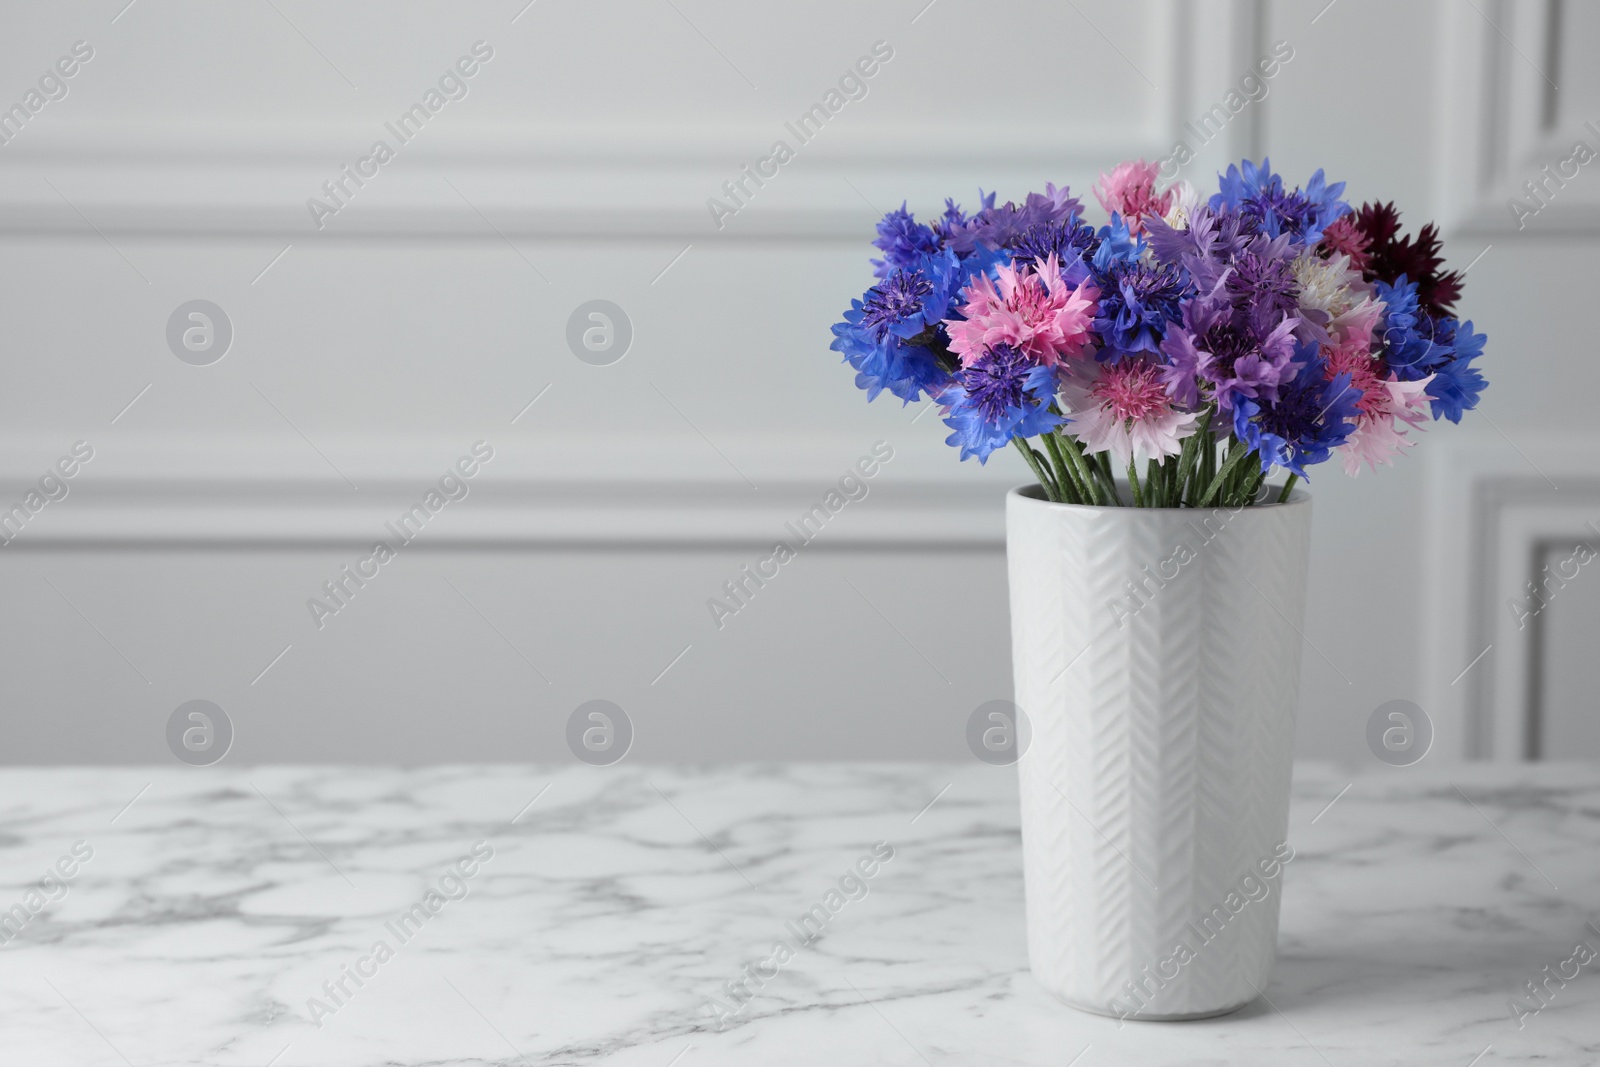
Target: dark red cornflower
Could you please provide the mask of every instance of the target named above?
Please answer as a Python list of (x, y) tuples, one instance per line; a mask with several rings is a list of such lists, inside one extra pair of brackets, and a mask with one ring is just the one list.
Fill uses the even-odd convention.
[(1442, 257), (1439, 253), (1440, 242), (1435, 224), (1428, 223), (1414, 236), (1397, 239), (1399, 232), (1399, 214), (1392, 204), (1369, 204), (1363, 204), (1354, 225), (1368, 241), (1367, 264), (1362, 270), (1367, 281), (1380, 280), (1392, 285), (1402, 275), (1417, 283), (1419, 304), (1433, 316), (1441, 318), (1452, 314), (1452, 306), (1461, 292), (1461, 275), (1457, 272), (1441, 272)]
[(1370, 259), (1369, 253), (1370, 239), (1358, 228), (1353, 214), (1348, 214), (1339, 218), (1325, 229), (1322, 244), (1323, 258), (1330, 258), (1334, 253), (1347, 255), (1351, 269), (1364, 272), (1368, 268)]

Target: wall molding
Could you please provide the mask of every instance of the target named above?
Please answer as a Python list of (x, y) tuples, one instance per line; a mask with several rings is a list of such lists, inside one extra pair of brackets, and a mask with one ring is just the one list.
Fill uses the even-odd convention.
[[(548, 481), (489, 481), (487, 475), (460, 500), (446, 503), (417, 531), (416, 545), (438, 549), (510, 548), (552, 550), (612, 549), (675, 550), (730, 548), (765, 550), (781, 539), (795, 545), (815, 534), (817, 546), (836, 549), (973, 548), (1001, 551), (1004, 545), (1003, 489), (972, 482), (890, 482), (881, 477), (866, 483), (868, 494), (828, 512), (830, 482), (769, 482), (756, 494), (741, 485), (684, 482), (679, 484), (611, 482), (588, 485)], [(83, 549), (242, 548), (298, 549), (336, 547), (365, 548), (376, 540), (396, 541), (394, 525), (421, 501), (429, 484), (414, 481), (366, 483), (359, 494), (321, 482), (121, 482), (76, 485), (66, 499), (44, 506), (0, 551)], [(6, 509), (22, 497), (22, 485), (0, 485)]]
[[(1513, 3), (1506, 0), (1481, 0), (1477, 3), (1440, 5), (1440, 75), (1435, 150), (1442, 223), (1449, 231), (1543, 237), (1591, 237), (1600, 231), (1600, 181), (1586, 197), (1581, 188), (1562, 189), (1534, 215), (1519, 220), (1507, 204), (1512, 197), (1528, 200), (1521, 183), (1541, 177), (1541, 168), (1567, 157), (1578, 138), (1600, 151), (1600, 137), (1585, 128), (1583, 116), (1562, 114), (1554, 88), (1572, 72), (1561, 70), (1563, 25), (1570, 17), (1570, 0)], [(1600, 124), (1600, 108), (1588, 117)]]
[[(511, 433), (493, 437), (493, 457), (464, 482), (468, 495), (441, 508), (417, 543), (442, 547), (767, 547), (827, 496), (875, 448), (873, 434), (719, 436), (720, 454), (698, 436), (569, 436)], [(259, 546), (304, 547), (367, 544), (427, 493), (480, 434), (429, 434), (383, 440), (354, 435), (318, 439), (320, 454), (297, 438), (211, 438), (200, 448), (182, 438), (165, 440), (134, 436), (93, 441), (95, 454), (66, 484), (66, 497), (43, 506), (3, 551), (68, 547)], [(930, 546), (1004, 547), (1004, 492), (1027, 477), (1004, 462), (957, 466), (936, 425), (930, 434), (882, 433), (893, 454), (862, 482), (866, 495), (841, 507), (817, 542), (839, 547)], [(23, 499), (71, 442), (12, 438), (0, 442), (0, 516)]]
[[(1064, 172), (1074, 188), (1085, 191), (1096, 173), (1124, 156), (1121, 150), (1085, 161), (999, 158), (981, 168), (873, 158), (799, 159), (757, 193), (750, 206), (718, 226), (706, 204), (739, 169), (737, 157), (563, 166), (519, 160), (444, 157), (398, 161), (372, 181), (336, 215), (316, 222), (306, 203), (337, 170), (337, 162), (319, 168), (262, 163), (252, 157), (213, 157), (201, 166), (125, 161), (40, 161), (8, 167), (0, 178), (0, 233), (19, 236), (76, 236), (98, 240), (96, 232), (139, 237), (224, 238), (270, 237), (306, 241), (452, 238), (498, 242), (505, 238), (527, 239), (838, 240), (862, 243), (881, 213), (905, 199), (930, 209), (952, 194), (971, 205), (979, 187), (1006, 189), (1012, 197), (1043, 182), (1039, 175)], [(1152, 154), (1153, 141), (1124, 146), (1129, 154)]]
[[(365, 154), (383, 126), (319, 123), (305, 128), (278, 123), (247, 131), (153, 117), (133, 127), (66, 121), (30, 127), (0, 151), (0, 233), (19, 235), (121, 234), (158, 237), (273, 237), (327, 240), (435, 237), (478, 239), (624, 237), (703, 239), (859, 240), (880, 212), (904, 199), (929, 211), (951, 194), (970, 203), (980, 185), (1011, 199), (1049, 179), (1070, 184), (1085, 200), (1098, 173), (1129, 157), (1163, 158), (1193, 120), (1251, 70), (1263, 51), (1264, 0), (1163, 0), (1166, 17), (1152, 22), (1148, 66), (1161, 83), (1146, 122), (1124, 128), (1062, 127), (1043, 143), (1036, 124), (994, 123), (959, 158), (950, 154), (946, 124), (905, 128), (853, 121), (849, 110), (797, 154), (724, 229), (717, 229), (704, 202), (785, 134), (783, 122), (734, 124), (678, 123), (670, 128), (460, 125), (425, 129), (319, 230), (305, 204), (344, 165)], [(1200, 175), (1254, 150), (1264, 102), (1250, 105), (1198, 154), (1185, 175)]]
[[(1141, 122), (1111, 129), (1060, 124), (1042, 141), (1037, 124), (998, 122), (952, 157), (943, 124), (891, 131), (846, 111), (719, 231), (704, 202), (783, 132), (782, 122), (715, 125), (688, 114), (670, 128), (430, 125), (318, 231), (304, 202), (381, 133), (381, 126), (330, 121), (230, 129), (182, 122), (162, 113), (115, 128), (51, 111), (0, 150), (0, 233), (14, 238), (225, 241), (269, 236), (297, 243), (395, 240), (840, 241), (862, 249), (879, 212), (905, 199), (925, 212), (955, 194), (970, 206), (980, 185), (1013, 199), (1047, 179), (1068, 183), (1090, 206), (1097, 173), (1131, 156), (1161, 159), (1200, 117), (1266, 55), (1264, 0), (1159, 0), (1140, 63), (1160, 83)], [(848, 435), (754, 434), (743, 442), (716, 437), (762, 487), (756, 496), (697, 436), (636, 442), (623, 454), (613, 441), (539, 440), (536, 460), (501, 460), (466, 504), (441, 515), (438, 541), (456, 544), (753, 544), (767, 539), (817, 499), (872, 439), (865, 427)], [(314, 436), (363, 489), (359, 504), (345, 498), (349, 487), (298, 441), (274, 442), (121, 439), (98, 459), (68, 500), (48, 508), (16, 545), (330, 543), (366, 538), (415, 486), (425, 485), (466, 440), (427, 441), (375, 433), (345, 442)], [(1006, 463), (958, 465), (941, 444), (920, 451), (909, 443), (866, 503), (845, 509), (835, 541), (862, 544), (1003, 544), (1003, 501)], [(1269, 97), (1249, 105), (1199, 150), (1183, 176), (1198, 180), (1244, 154), (1254, 154)], [(62, 443), (17, 440), (0, 454), (0, 505), (16, 498)], [(927, 424), (917, 435), (943, 438), (938, 426)]]
[(1538, 690), (1539, 628), (1521, 624), (1509, 604), (1522, 598), (1539, 568), (1541, 545), (1596, 540), (1585, 524), (1600, 521), (1600, 440), (1520, 434), (1515, 444), (1500, 438), (1441, 444), (1433, 456), (1430, 489), (1425, 620), (1431, 625), (1423, 640), (1425, 710), (1435, 718), (1436, 744), (1448, 758), (1479, 758), (1512, 762), (1538, 755), (1535, 699)]

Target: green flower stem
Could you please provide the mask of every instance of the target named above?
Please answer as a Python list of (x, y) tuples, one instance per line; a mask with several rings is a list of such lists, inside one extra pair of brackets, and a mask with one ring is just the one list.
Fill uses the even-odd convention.
[(1063, 457), (1066, 467), (1070, 471), (1081, 494), (1085, 504), (1097, 505), (1101, 502), (1097, 483), (1090, 477), (1083, 463), (1081, 453), (1078, 449), (1077, 442), (1070, 435), (1056, 431), (1056, 445)]
[(1233, 438), (1230, 443), (1227, 457), (1199, 501), (1197, 506), (1208, 507), (1217, 501), (1225, 486), (1235, 475), (1246, 457), (1253, 453)]
[(1051, 431), (1046, 431), (1042, 436), (1046, 450), (1053, 460), (1058, 484), (1061, 488), (1063, 497), (1067, 502), (1081, 504), (1089, 501), (1083, 486), (1079, 483), (1064, 456), (1059, 436)]
[(1036, 461), (1051, 479), (1056, 489), (1058, 501), (1065, 503), (1075, 503), (1075, 493), (1070, 483), (1062, 482), (1045, 451), (1030, 445), (1030, 450), (1034, 456)]
[(1080, 475), (1091, 492), (1093, 502), (1102, 506), (1115, 506), (1118, 502), (1114, 491), (1108, 492), (1101, 478), (1099, 466), (1082, 451), (1080, 443), (1068, 435), (1062, 435), (1062, 441), (1068, 456), (1077, 467)]
[(1256, 452), (1257, 462), (1244, 468), (1240, 476), (1239, 494), (1237, 502), (1240, 506), (1252, 505), (1258, 502), (1256, 498), (1259, 488), (1265, 479), (1266, 471), (1260, 462), (1260, 455)]
[[(1142, 508), (1146, 506), (1144, 500), (1137, 471), (1136, 460), (1130, 456), (1128, 467), (1128, 475), (1134, 506)], [(1153, 474), (1153, 468), (1147, 469), (1147, 474)], [(1152, 490), (1155, 485), (1152, 481)]]
[(1095, 459), (1113, 504), (1121, 502), (1116, 493), (1114, 475), (1110, 463), (1109, 452), (1096, 453)]
[(1056, 470), (1050, 466), (1050, 456), (1039, 446), (1029, 441), (1027, 445), (1027, 450), (1034, 455), (1034, 461), (1050, 480), (1050, 484), (1056, 491), (1056, 500), (1066, 505), (1067, 499), (1067, 487), (1061, 484), (1061, 478), (1056, 477)]
[(1235, 507), (1243, 506), (1249, 502), (1246, 490), (1253, 474), (1248, 463), (1242, 463), (1235, 471), (1231, 478), (1221, 501)]
[[(1090, 481), (1085, 478), (1081, 463), (1075, 462), (1079, 457), (1075, 439), (1066, 433), (1063, 425), (1045, 433), (1046, 444), (1067, 476), (1082, 504), (1095, 504), (1097, 500)], [(1058, 405), (1053, 400), (1050, 409), (1053, 414), (1063, 415)]]
[(1022, 437), (1013, 437), (1012, 442), (1026, 459), (1044, 490), (1048, 499), (1053, 502), (1062, 502), (1060, 492), (1040, 462), (1034, 451)]
[(1179, 463), (1174, 498), (1174, 505), (1181, 503), (1186, 496), (1192, 507), (1194, 501), (1195, 488), (1192, 484), (1204, 442), (1209, 440), (1209, 424), (1215, 407), (1209, 407), (1201, 414), (1195, 433), (1185, 440)]
[(1257, 466), (1244, 480), (1240, 503), (1250, 505), (1257, 503), (1257, 498), (1265, 478), (1265, 472)]
[[(1238, 464), (1226, 476), (1223, 481), (1223, 486), (1215, 503), (1220, 506), (1231, 506), (1235, 504), (1238, 492), (1238, 483), (1244, 471), (1243, 464)], [(1228, 459), (1232, 458), (1234, 445), (1230, 444)]]
[(1199, 484), (1196, 488), (1194, 506), (1199, 506), (1199, 500), (1216, 476), (1217, 470), (1217, 454), (1219, 443), (1213, 434), (1205, 443), (1202, 458), (1204, 462), (1201, 469)]
[[(1244, 483), (1248, 481), (1249, 475), (1248, 465), (1240, 463), (1225, 480), (1223, 489), (1218, 498), (1218, 504), (1224, 506), (1238, 506), (1243, 502), (1242, 491)], [(1229, 458), (1234, 448), (1244, 449), (1244, 443), (1235, 438), (1230, 444)]]
[(1299, 477), (1297, 474), (1291, 473), (1284, 484), (1280, 493), (1277, 499), (1277, 503), (1284, 503), (1288, 501), (1291, 492)]

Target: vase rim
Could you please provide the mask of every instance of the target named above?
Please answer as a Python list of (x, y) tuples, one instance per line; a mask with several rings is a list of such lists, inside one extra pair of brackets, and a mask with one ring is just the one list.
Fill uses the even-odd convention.
[[(1045, 498), (1042, 485), (1035, 482), (1014, 487), (1008, 491), (1007, 497), (1051, 508), (1067, 509), (1078, 513), (1187, 513), (1194, 514), (1222, 509), (1227, 510), (1224, 506), (1163, 508), (1137, 507), (1131, 504), (1112, 506), (1051, 501)], [(1311, 493), (1297, 486), (1291, 491), (1289, 500), (1282, 503), (1275, 501), (1238, 508), (1259, 513), (1278, 508), (1310, 507), (1312, 499)], [(1119, 480), (1116, 484), (1122, 497), (1127, 500), (1128, 493), (1127, 482)]]

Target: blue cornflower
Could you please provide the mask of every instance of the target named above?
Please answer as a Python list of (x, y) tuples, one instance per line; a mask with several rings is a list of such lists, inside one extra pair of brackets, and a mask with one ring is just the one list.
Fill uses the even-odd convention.
[[(871, 330), (863, 330), (848, 321), (852, 312), (846, 312), (847, 321), (832, 326), (835, 339), (829, 347), (843, 354), (844, 361), (857, 371), (855, 384), (867, 393), (869, 402), (885, 389), (908, 404), (925, 395), (935, 396), (950, 382), (950, 372), (932, 348), (911, 344), (892, 334), (874, 340)], [(854, 311), (859, 311), (860, 301), (855, 301)]]
[(877, 226), (877, 236), (872, 245), (885, 253), (884, 260), (873, 260), (875, 276), (887, 279), (894, 271), (912, 269), (924, 254), (936, 252), (941, 248), (941, 238), (931, 228), (916, 222), (903, 201), (902, 207), (886, 214)]
[(1063, 268), (1093, 253), (1099, 242), (1095, 228), (1072, 218), (1030, 226), (1011, 240), (1006, 248), (1019, 260), (1047, 260), (1052, 253), (1057, 256)]
[(1427, 377), (1448, 361), (1452, 355), (1453, 333), (1446, 334), (1432, 318), (1419, 308), (1418, 284), (1401, 275), (1392, 286), (1380, 280), (1373, 283), (1375, 296), (1385, 305), (1382, 337), (1384, 361), (1400, 380), (1415, 381)]
[(1246, 159), (1239, 165), (1230, 164), (1226, 172), (1219, 176), (1219, 191), (1209, 198), (1209, 206), (1215, 213), (1224, 210), (1241, 211), (1247, 201), (1259, 198), (1264, 193), (1282, 195), (1283, 183), (1281, 177), (1272, 172), (1269, 158), (1264, 158), (1259, 168), (1252, 160)]
[(867, 392), (869, 402), (885, 389), (908, 403), (938, 392), (949, 381), (951, 360), (945, 353), (949, 340), (941, 320), (952, 313), (952, 305), (975, 272), (989, 269), (998, 257), (991, 251), (962, 260), (949, 248), (919, 256), (911, 268), (895, 272), (857, 299), (832, 328), (835, 339), (829, 347), (841, 353), (857, 372), (856, 385)]
[(892, 332), (901, 337), (914, 336), (925, 327), (924, 300), (934, 293), (934, 284), (917, 271), (901, 270), (887, 278), (883, 283), (868, 290), (863, 299), (859, 324), (864, 329), (869, 330), (880, 340)]
[(1400, 380), (1415, 381), (1434, 375), (1427, 388), (1433, 417), (1459, 423), (1464, 411), (1473, 409), (1488, 383), (1470, 362), (1482, 354), (1487, 337), (1473, 331), (1471, 322), (1462, 323), (1452, 317), (1435, 319), (1419, 307), (1418, 284), (1401, 275), (1392, 286), (1380, 280), (1374, 283), (1374, 292), (1385, 305), (1383, 339), (1385, 362)]
[(1339, 199), (1346, 186), (1346, 182), (1327, 183), (1323, 171), (1320, 167), (1313, 175), (1300, 195), (1306, 206), (1298, 216), (1296, 229), (1298, 239), (1309, 246), (1319, 242), (1325, 229), (1342, 216), (1352, 211), (1351, 205)]
[(1439, 338), (1450, 350), (1450, 357), (1436, 364), (1433, 370), (1434, 378), (1428, 385), (1426, 392), (1431, 401), (1433, 419), (1447, 418), (1454, 423), (1459, 423), (1463, 413), (1476, 407), (1480, 395), (1488, 383), (1477, 369), (1470, 362), (1482, 354), (1486, 341), (1484, 334), (1474, 332), (1471, 321), (1461, 322), (1453, 318), (1440, 319), (1436, 327)]
[(1109, 273), (1112, 263), (1120, 261), (1130, 263), (1137, 261), (1145, 250), (1146, 243), (1143, 237), (1133, 235), (1119, 213), (1113, 212), (1109, 225), (1100, 228), (1098, 235), (1099, 243), (1093, 254), (1091, 262), (1094, 272), (1103, 275)]
[(1096, 273), (1095, 278), (1100, 291), (1098, 316), (1093, 320), (1104, 346), (1098, 358), (1115, 363), (1124, 355), (1140, 352), (1152, 353), (1159, 362), (1162, 358), (1160, 346), (1169, 324), (1181, 320), (1181, 300), (1187, 291), (1183, 271), (1175, 266), (1149, 263), (1139, 260), (1112, 259), (1105, 271)]
[(1281, 466), (1302, 477), (1306, 477), (1305, 466), (1327, 461), (1333, 449), (1343, 445), (1355, 428), (1362, 392), (1352, 387), (1350, 374), (1342, 373), (1326, 379), (1326, 361), (1309, 345), (1299, 353), (1306, 358), (1294, 378), (1280, 385), (1276, 402), (1264, 405), (1255, 400), (1239, 397), (1234, 402), (1234, 433), (1247, 447), (1259, 451), (1264, 474), (1274, 465)]
[(938, 399), (950, 408), (944, 423), (954, 431), (945, 443), (960, 446), (962, 460), (975, 456), (984, 464), (988, 456), (1017, 437), (1030, 437), (1050, 430), (1067, 421), (1050, 410), (1057, 383), (1053, 369), (1036, 363), (1011, 345), (1001, 344), (989, 349), (969, 367), (956, 372), (950, 385)]
[(918, 256), (908, 268), (891, 273), (881, 282), (867, 291), (844, 315), (846, 323), (871, 333), (874, 342), (889, 334), (906, 339), (914, 338), (931, 329), (940, 329), (939, 323), (950, 314), (952, 304), (977, 270), (986, 269), (993, 257), (989, 255), (975, 261), (962, 262), (949, 248)]
[(1226, 173), (1219, 177), (1220, 191), (1210, 198), (1209, 206), (1213, 211), (1232, 210), (1255, 220), (1263, 233), (1275, 238), (1286, 232), (1299, 242), (1309, 245), (1317, 242), (1328, 225), (1351, 210), (1349, 204), (1338, 199), (1346, 185), (1342, 182), (1328, 184), (1321, 168), (1316, 171), (1304, 189), (1286, 190), (1282, 178), (1271, 171), (1270, 160), (1265, 157), (1259, 167), (1247, 159), (1237, 166), (1230, 164)]

